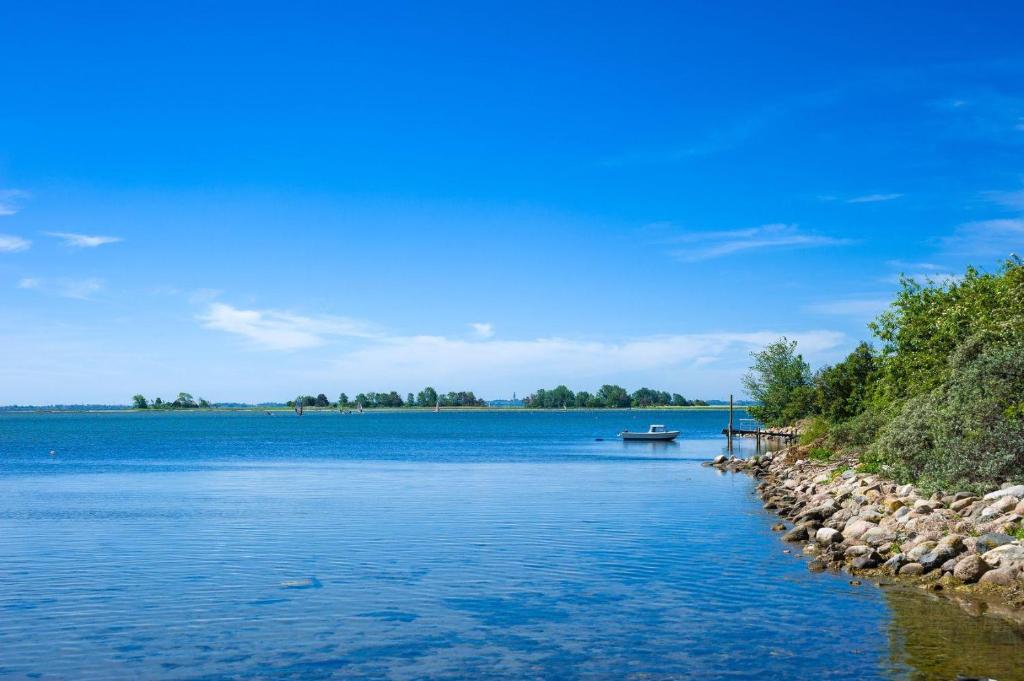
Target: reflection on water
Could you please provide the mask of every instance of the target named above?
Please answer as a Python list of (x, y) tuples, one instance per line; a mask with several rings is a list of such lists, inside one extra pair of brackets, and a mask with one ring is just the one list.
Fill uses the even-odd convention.
[(913, 589), (896, 587), (884, 589), (885, 599), (891, 610), (892, 619), (889, 628), (891, 659), (895, 665), (913, 669), (912, 679), (954, 679), (960, 677), (989, 677), (1001, 680), (1024, 679), (1024, 631), (993, 616), (966, 617), (964, 611), (974, 609), (942, 597), (921, 593)]
[[(1016, 634), (997, 621), (980, 624), (955, 607), (936, 605), (922, 594), (852, 586), (844, 575), (810, 575), (802, 561), (784, 553), (748, 477), (701, 467), (699, 461), (722, 451), (722, 413), (621, 413), (385, 415), (275, 418), (221, 415), (0, 416), (0, 676), (56, 678), (467, 678), (804, 679), (941, 678), (957, 670), (1006, 678), (1024, 659)], [(670, 446), (597, 439), (653, 421), (682, 429), (685, 438)]]

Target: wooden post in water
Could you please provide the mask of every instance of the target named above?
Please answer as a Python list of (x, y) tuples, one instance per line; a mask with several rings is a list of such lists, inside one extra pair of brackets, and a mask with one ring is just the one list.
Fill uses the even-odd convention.
[(731, 453), (733, 447), (734, 413), (733, 396), (734, 395), (730, 394), (729, 409), (728, 443), (728, 449)]

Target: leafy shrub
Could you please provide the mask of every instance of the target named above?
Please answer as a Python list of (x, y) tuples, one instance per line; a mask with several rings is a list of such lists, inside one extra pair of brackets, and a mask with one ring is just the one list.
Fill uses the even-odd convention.
[(818, 447), (819, 448), (812, 448), (808, 454), (808, 458), (817, 461), (828, 461), (832, 459), (834, 455), (832, 451), (827, 449)]
[(763, 351), (752, 353), (754, 365), (744, 378), (744, 385), (750, 396), (758, 403), (748, 409), (752, 416), (769, 426), (777, 426), (793, 423), (810, 414), (813, 408), (814, 392), (811, 382), (810, 366), (796, 350), (797, 342), (784, 338), (768, 345)]
[(878, 412), (871, 410), (865, 411), (850, 419), (832, 424), (829, 429), (828, 441), (831, 446), (842, 449), (847, 448), (862, 449), (868, 447), (877, 437), (886, 420), (884, 416)]
[(874, 349), (867, 343), (863, 342), (841, 362), (818, 372), (814, 378), (815, 402), (815, 411), (830, 421), (840, 421), (854, 417), (864, 411), (867, 406), (869, 392), (876, 377), (877, 369), (877, 359)]
[(873, 451), (891, 468), (897, 479), (942, 488), (991, 486), (1024, 473), (1024, 420), (1012, 415), (1012, 406), (1018, 404), (1024, 391), (1024, 341), (1005, 347), (985, 347), (984, 342), (967, 342), (952, 358), (948, 381), (929, 392), (908, 400), (896, 416), (883, 429)]
[(829, 430), (829, 423), (824, 419), (819, 417), (815, 417), (808, 422), (804, 427), (800, 436), (800, 444), (805, 445), (811, 444), (826, 436)]

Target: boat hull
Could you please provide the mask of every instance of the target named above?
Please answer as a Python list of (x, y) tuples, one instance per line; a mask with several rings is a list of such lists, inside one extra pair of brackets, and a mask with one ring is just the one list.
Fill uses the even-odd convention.
[(667, 432), (650, 433), (640, 432), (623, 432), (618, 435), (625, 441), (671, 441), (676, 439), (681, 431), (669, 431)]

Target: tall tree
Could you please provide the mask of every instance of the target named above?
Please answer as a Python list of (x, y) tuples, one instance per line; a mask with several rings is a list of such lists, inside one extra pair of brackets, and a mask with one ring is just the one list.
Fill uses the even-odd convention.
[(145, 396), (139, 394), (133, 395), (133, 408), (138, 409), (146, 409), (150, 407)]
[(769, 426), (784, 425), (809, 415), (812, 407), (813, 393), (810, 367), (796, 351), (798, 343), (784, 338), (770, 344), (763, 351), (750, 353), (755, 363), (743, 380), (747, 392), (758, 404), (749, 408), (751, 415)]

